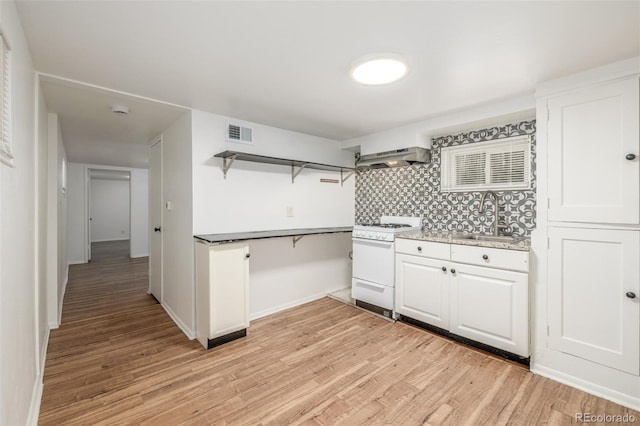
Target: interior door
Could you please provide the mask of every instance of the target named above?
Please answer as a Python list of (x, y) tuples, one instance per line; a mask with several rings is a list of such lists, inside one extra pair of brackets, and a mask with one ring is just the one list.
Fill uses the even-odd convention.
[(86, 173), (85, 182), (86, 187), (85, 189), (87, 204), (87, 213), (88, 217), (87, 226), (87, 239), (86, 243), (87, 247), (87, 261), (90, 262), (91, 260), (91, 253), (92, 231), (92, 214), (91, 191), (91, 182), (90, 178), (91, 172), (89, 168), (84, 172)]
[(162, 190), (162, 140), (160, 139), (150, 147), (149, 160), (149, 224), (150, 228), (149, 237), (149, 293), (153, 295), (159, 302), (162, 302), (163, 246), (162, 237), (162, 213), (163, 209)]
[(549, 254), (548, 301), (549, 313), (548, 344), (550, 348), (636, 375), (640, 373), (640, 305), (638, 301), (640, 292), (640, 231), (549, 227)]

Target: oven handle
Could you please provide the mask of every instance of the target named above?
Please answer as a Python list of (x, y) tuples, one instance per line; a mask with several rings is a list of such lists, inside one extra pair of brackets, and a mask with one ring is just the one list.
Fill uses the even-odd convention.
[(367, 239), (352, 237), (353, 244), (357, 243), (364, 244), (376, 245), (391, 246), (393, 245), (393, 241), (383, 241), (377, 240)]
[(356, 281), (355, 285), (367, 286), (382, 290), (383, 290), (387, 287), (384, 285), (371, 283), (371, 282), (360, 281)]

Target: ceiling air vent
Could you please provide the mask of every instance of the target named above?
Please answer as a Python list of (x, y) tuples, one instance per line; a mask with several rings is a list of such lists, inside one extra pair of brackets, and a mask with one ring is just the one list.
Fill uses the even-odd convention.
[(252, 130), (251, 128), (239, 126), (233, 124), (229, 124), (227, 128), (227, 140), (233, 142), (251, 144), (253, 143)]

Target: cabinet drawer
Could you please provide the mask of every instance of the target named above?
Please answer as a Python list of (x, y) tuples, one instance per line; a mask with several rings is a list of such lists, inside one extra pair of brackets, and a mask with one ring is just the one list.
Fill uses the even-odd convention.
[(488, 267), (518, 271), (528, 272), (529, 268), (529, 252), (523, 251), (500, 249), (480, 247), (476, 246), (451, 245), (451, 260), (455, 262)]
[(395, 243), (395, 249), (396, 253), (408, 254), (432, 258), (438, 259), (449, 260), (450, 256), (450, 245), (445, 243), (441, 243), (404, 239), (397, 239)]

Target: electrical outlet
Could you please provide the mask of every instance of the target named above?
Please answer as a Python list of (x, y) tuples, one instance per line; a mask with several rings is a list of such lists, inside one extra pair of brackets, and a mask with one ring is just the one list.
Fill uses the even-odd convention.
[(292, 206), (288, 206), (287, 209), (287, 217), (294, 217), (294, 207)]

